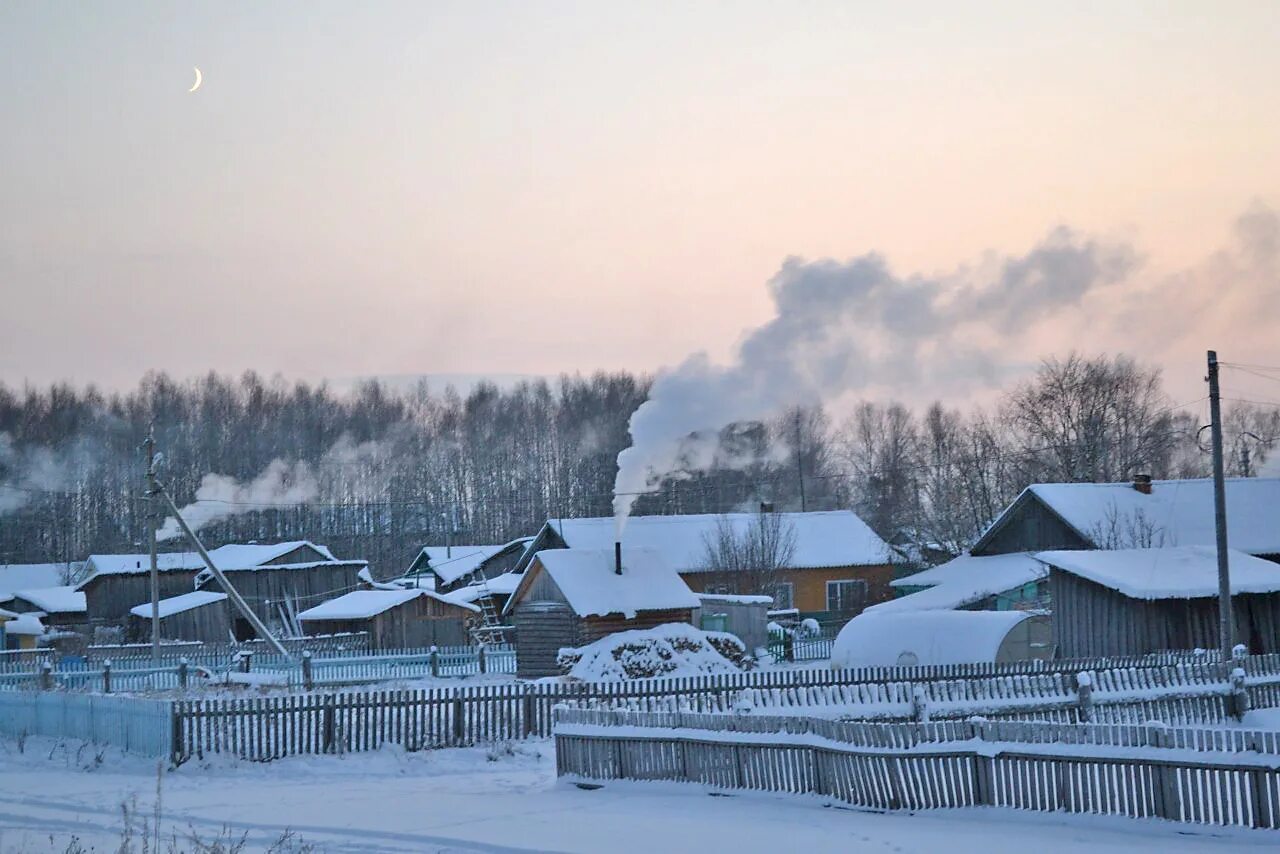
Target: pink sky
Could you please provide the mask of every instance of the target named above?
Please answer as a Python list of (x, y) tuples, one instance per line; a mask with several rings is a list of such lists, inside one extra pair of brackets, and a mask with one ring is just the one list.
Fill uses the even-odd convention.
[[(1175, 395), (1199, 395), (1204, 348), (1216, 345), (1231, 360), (1280, 364), (1275, 333), (1280, 277), (1267, 229), (1280, 205), (1280, 3), (880, 4), (827, 3), (567, 4), (331, 3), (62, 5), (19, 2), (0, 5), (0, 100), (7, 122), (0, 144), (1, 381), (72, 379), (125, 387), (153, 367), (184, 377), (211, 369), (315, 378), (384, 374), (653, 370), (703, 350), (724, 361), (744, 334), (773, 315), (767, 284), (787, 257), (846, 259), (879, 252), (897, 276), (981, 277), (1004, 256), (1023, 256), (1057, 227), (1131, 246), (1143, 261), (1124, 279), (1025, 329), (1000, 331), (1002, 359), (1014, 367), (1069, 348), (1123, 350), (1166, 367)], [(1250, 210), (1253, 231), (1236, 247), (1236, 220)], [(204, 70), (204, 87), (189, 95), (193, 64)]]

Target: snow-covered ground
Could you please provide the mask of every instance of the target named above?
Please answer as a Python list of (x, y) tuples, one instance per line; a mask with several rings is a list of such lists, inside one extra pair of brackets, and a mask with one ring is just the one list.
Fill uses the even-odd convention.
[[(879, 814), (829, 806), (819, 799), (749, 794), (714, 796), (692, 785), (612, 783), (594, 791), (555, 781), (552, 743), (540, 740), (506, 748), (454, 749), (407, 754), (390, 750), (344, 757), (300, 758), (266, 764), (193, 762), (160, 777), (162, 850), (176, 832), (178, 851), (194, 850), (186, 835), (192, 831), (208, 841), (228, 827), (233, 838), (248, 832), (248, 851), (263, 851), (287, 830), (324, 852), (730, 851), (739, 853), (802, 851), (940, 852), (996, 854), (1029, 850), (1107, 854), (1144, 850), (1166, 853), (1274, 850), (1280, 839), (1275, 832), (1220, 829), (1088, 816), (1059, 816), (986, 809), (908, 814)], [(120, 843), (122, 803), (134, 802), (141, 822), (155, 814), (157, 769), (145, 761), (69, 749), (47, 740), (29, 739), (20, 755), (14, 742), (0, 742), (0, 852), (63, 852), (74, 835), (86, 851), (116, 851)]]

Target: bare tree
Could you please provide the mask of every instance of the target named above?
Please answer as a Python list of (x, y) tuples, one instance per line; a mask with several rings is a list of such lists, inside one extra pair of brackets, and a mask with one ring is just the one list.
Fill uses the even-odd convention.
[(792, 566), (797, 540), (794, 526), (779, 513), (761, 512), (746, 525), (736, 525), (730, 517), (719, 517), (714, 531), (704, 534), (705, 552), (701, 569), (707, 573), (707, 589), (738, 595), (774, 595), (781, 578), (781, 571)]
[(1163, 527), (1147, 516), (1143, 509), (1139, 508), (1132, 513), (1121, 513), (1113, 502), (1105, 511), (1103, 520), (1095, 524), (1088, 532), (1090, 539), (1099, 549), (1160, 548), (1166, 546), (1176, 545), (1175, 537)]

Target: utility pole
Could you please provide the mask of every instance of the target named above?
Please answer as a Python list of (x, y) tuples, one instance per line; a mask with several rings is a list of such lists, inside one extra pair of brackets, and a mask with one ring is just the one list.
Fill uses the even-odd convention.
[(801, 512), (807, 512), (807, 507), (804, 478), (801, 433), (801, 422), (802, 414), (801, 410), (798, 406), (795, 411), (796, 460), (801, 508)]
[(1212, 450), (1214, 489), (1214, 502), (1219, 588), (1219, 615), (1220, 645), (1224, 663), (1230, 662), (1234, 643), (1233, 632), (1234, 628), (1229, 571), (1224, 462), (1219, 382), (1219, 365), (1216, 351), (1210, 350), (1207, 354)]
[(157, 507), (157, 496), (159, 491), (155, 471), (155, 443), (153, 429), (149, 428), (148, 435), (144, 443), (147, 460), (146, 478), (147, 484), (146, 498), (149, 557), (149, 576), (151, 607), (151, 652), (154, 666), (158, 666), (160, 657), (160, 635), (158, 566), (156, 529), (158, 520)]

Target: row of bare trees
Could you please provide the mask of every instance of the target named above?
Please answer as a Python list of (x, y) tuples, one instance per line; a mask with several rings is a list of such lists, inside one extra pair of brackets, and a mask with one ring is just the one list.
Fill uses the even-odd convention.
[[(307, 538), (326, 542), (343, 554), (368, 558), (381, 573), (403, 567), (423, 542), (499, 542), (531, 532), (548, 518), (609, 514), (616, 455), (627, 444), (627, 420), (648, 393), (648, 378), (619, 373), (524, 383), (506, 390), (484, 383), (464, 394), (420, 385), (400, 392), (374, 381), (346, 393), (249, 374), (235, 380), (213, 375), (183, 383), (155, 373), (129, 393), (113, 395), (63, 385), (15, 390), (0, 387), (0, 563), (78, 559), (91, 552), (139, 548), (144, 538), (140, 445), (152, 425), (166, 458), (162, 474), (180, 503), (191, 500), (208, 473), (250, 481), (276, 460), (307, 463), (319, 490), (306, 504), (254, 503), (206, 527), (210, 542)], [(959, 551), (1027, 484), (1040, 481), (1115, 481), (1146, 473), (1158, 478), (1205, 476), (1209, 459), (1200, 446), (1203, 414), (1172, 407), (1157, 372), (1127, 358), (1070, 356), (1045, 362), (1035, 376), (1008, 391), (991, 411), (953, 409), (938, 403), (918, 412), (896, 403), (864, 402), (840, 417), (816, 407), (791, 410), (768, 421), (733, 424), (719, 431), (719, 448), (708, 466), (704, 447), (635, 507), (638, 513), (719, 513), (732, 510), (852, 508), (886, 538)], [(1276, 408), (1237, 406), (1226, 414), (1232, 474), (1257, 474), (1280, 430)]]

